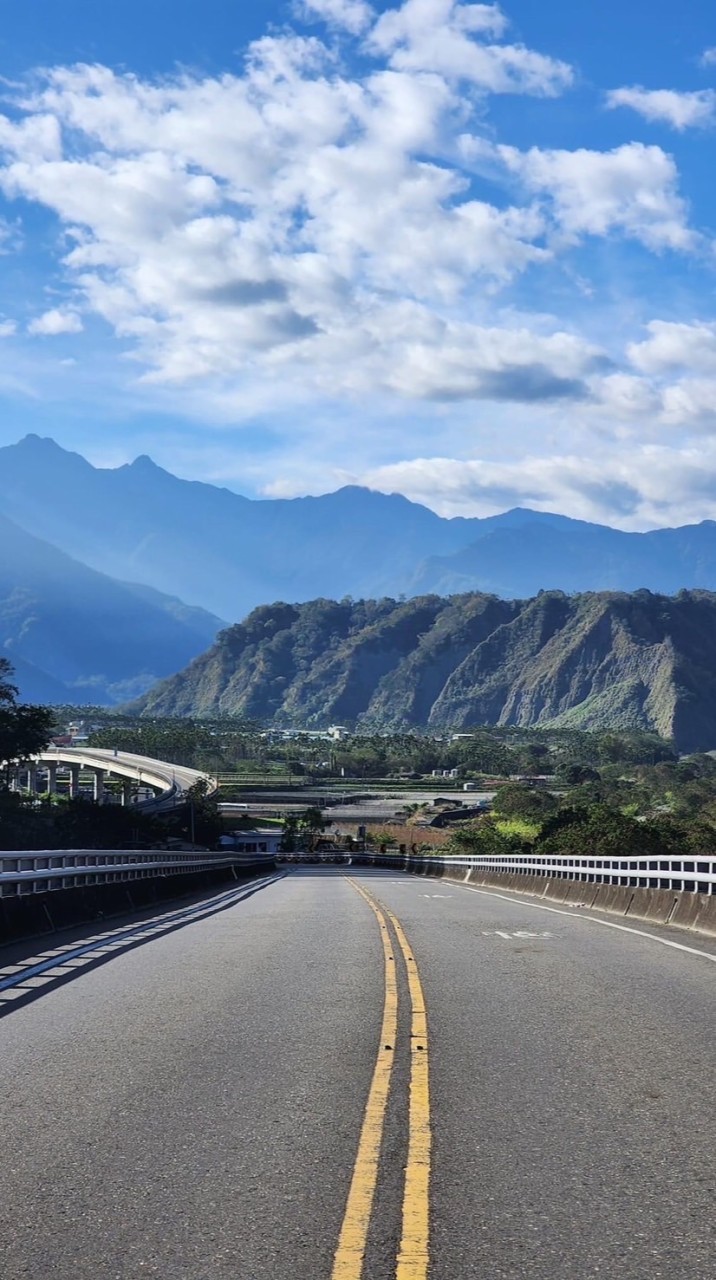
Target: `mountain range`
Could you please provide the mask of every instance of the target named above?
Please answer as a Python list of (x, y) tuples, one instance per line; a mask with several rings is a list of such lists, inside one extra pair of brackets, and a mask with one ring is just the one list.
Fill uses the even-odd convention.
[(0, 450), (0, 649), (14, 662), (23, 696), (50, 701), (116, 702), (148, 688), (154, 679), (174, 673), (210, 644), (225, 620), (235, 622), (271, 600), (416, 598), (482, 592), (510, 601), (528, 599), (544, 589), (571, 593), (648, 590), (666, 595), (685, 589), (716, 589), (716, 522), (632, 534), (563, 516), (518, 508), (485, 519), (445, 518), (401, 496), (349, 486), (323, 496), (288, 499), (250, 499), (215, 485), (177, 478), (144, 456), (117, 468), (99, 468), (48, 439), (32, 435)]
[(665, 594), (691, 587), (716, 589), (716, 522), (632, 534), (559, 515), (518, 508), (485, 519), (445, 518), (397, 494), (387, 495), (351, 485), (320, 497), (254, 500), (215, 485), (176, 478), (144, 456), (118, 468), (98, 468), (50, 440), (33, 435), (0, 450), (0, 511), (27, 532), (48, 541), (73, 558), (121, 581), (145, 584), (233, 623), (258, 605), (273, 600), (442, 594), (481, 590), (509, 598), (526, 598), (545, 588), (570, 592), (647, 589)]
[(0, 651), (13, 662), (15, 681), (24, 700), (48, 703), (114, 703), (136, 696), (162, 676), (175, 671), (210, 644), (222, 622), (218, 618), (145, 586), (117, 582), (74, 560), (55, 547), (35, 537), (0, 514)]
[(245, 621), (221, 632), (215, 644), (182, 672), (158, 684), (135, 703), (137, 713), (154, 716), (241, 714), (275, 726), (323, 727), (336, 722), (370, 731), (414, 728), (465, 729), (479, 724), (651, 730), (673, 740), (681, 751), (707, 750), (716, 745), (716, 593), (686, 590), (671, 598), (642, 590), (634, 593), (582, 593), (544, 592), (523, 602), (475, 592), (447, 598), (425, 596), (407, 600), (315, 601), (298, 605), (278, 604), (255, 609)]

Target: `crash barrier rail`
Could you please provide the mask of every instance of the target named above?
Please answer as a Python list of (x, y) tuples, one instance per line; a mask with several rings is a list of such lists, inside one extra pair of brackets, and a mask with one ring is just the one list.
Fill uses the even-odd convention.
[(666, 889), (691, 893), (716, 894), (716, 857), (662, 858), (628, 857), (602, 858), (587, 857), (541, 858), (530, 855), (481, 857), (467, 856), (422, 856), (409, 854), (361, 852), (353, 855), (354, 861), (376, 866), (399, 867), (406, 870), (427, 872), (464, 871), (466, 880), (472, 870), (510, 875), (525, 875), (590, 883), (654, 889)]
[(87, 885), (111, 883), (224, 868), (248, 869), (274, 865), (274, 855), (260, 853), (216, 852), (189, 850), (155, 850), (127, 850), (17, 851), (0, 853), (0, 897), (34, 893), (41, 893)]

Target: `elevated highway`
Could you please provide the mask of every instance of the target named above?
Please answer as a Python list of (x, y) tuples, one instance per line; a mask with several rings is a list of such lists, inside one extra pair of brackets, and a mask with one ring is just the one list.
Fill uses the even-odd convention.
[(521, 894), (405, 873), (404, 868), (304, 866), (144, 919), (141, 929), (117, 924), (0, 951), (0, 1145), (5, 1173), (0, 1209), (4, 1280), (52, 1276), (54, 1280), (133, 1280), (142, 1275), (198, 1280), (579, 1280), (714, 1280), (716, 1165), (716, 939)]
[(16, 768), (15, 775), (18, 784), (26, 784), (31, 791), (55, 792), (59, 773), (68, 776), (70, 794), (77, 794), (81, 771), (90, 772), (93, 778), (93, 792), (96, 799), (102, 798), (106, 776), (120, 778), (125, 784), (123, 795), (125, 802), (130, 802), (134, 793), (143, 788), (151, 789), (155, 793), (153, 798), (135, 801), (143, 809), (154, 812), (184, 804), (190, 789), (198, 783), (205, 782), (209, 794), (216, 790), (216, 780), (209, 775), (194, 769), (165, 762), (141, 755), (109, 749), (64, 747), (47, 749), (27, 763)]

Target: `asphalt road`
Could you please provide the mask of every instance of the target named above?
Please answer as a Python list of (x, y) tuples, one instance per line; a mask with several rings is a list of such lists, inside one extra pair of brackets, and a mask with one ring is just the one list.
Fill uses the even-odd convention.
[(308, 867), (222, 896), (205, 906), (165, 913), (152, 933), (127, 930), (101, 952), (68, 958), (80, 940), (35, 944), (59, 949), (50, 972), (27, 978), (25, 967), (38, 957), (0, 952), (0, 981), (21, 983), (0, 995), (0, 1273), (4, 1280), (130, 1280), (147, 1275), (169, 1280), (515, 1280), (714, 1280), (716, 1171), (716, 941), (649, 926), (642, 932), (609, 928), (592, 915), (536, 905), (528, 899), (372, 870)]

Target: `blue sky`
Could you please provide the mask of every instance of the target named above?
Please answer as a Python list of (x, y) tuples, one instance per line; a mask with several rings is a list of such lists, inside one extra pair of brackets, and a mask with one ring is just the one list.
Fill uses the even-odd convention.
[(599, 6), (519, 0), (500, 6), (445, 0), (299, 0), (251, 5), (214, 0), (160, 1), (98, 7), (83, 0), (28, 0), (20, 7), (4, 2), (0, 31), (0, 444), (34, 430), (111, 467), (146, 452), (176, 474), (221, 483), (254, 497), (323, 492), (351, 482), (403, 493), (445, 514), (487, 514), (522, 504), (637, 529), (716, 517), (716, 12), (711, 4), (603, 0)]

